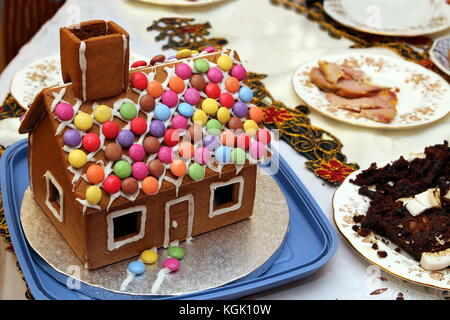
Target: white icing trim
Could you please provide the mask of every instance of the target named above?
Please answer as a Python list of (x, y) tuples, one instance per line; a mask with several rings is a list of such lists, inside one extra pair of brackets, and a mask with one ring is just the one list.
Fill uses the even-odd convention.
[[(139, 206), (135, 206), (120, 210), (115, 211), (111, 213), (107, 216), (107, 229), (108, 237), (107, 242), (108, 250), (112, 251), (126, 244), (130, 243), (135, 242), (143, 238), (145, 234), (145, 225), (146, 221), (147, 209), (143, 204)], [(136, 211), (141, 211), (141, 216), (140, 229), (138, 234), (132, 237), (129, 237), (123, 240), (119, 241), (115, 241), (114, 236), (114, 226), (113, 219), (134, 212), (138, 212)]]
[[(46, 171), (44, 175), (44, 177), (46, 180), (47, 191), (45, 204), (46, 204), (48, 208), (58, 220), (58, 221), (63, 222), (64, 218), (63, 212), (64, 213), (63, 207), (64, 209), (64, 196), (62, 187), (59, 184), (53, 175), (48, 171)], [(50, 182), (53, 184), (58, 191), (60, 196), (60, 202), (59, 207), (60, 205), (59, 213), (58, 211), (52, 204), (50, 200)]]
[(82, 77), (82, 93), (83, 101), (86, 101), (86, 73), (87, 69), (86, 52), (86, 43), (83, 41), (81, 41), (79, 49), (79, 61), (80, 69)]
[(165, 222), (164, 247), (166, 248), (169, 246), (170, 238), (169, 230), (171, 225), (170, 222), (170, 207), (181, 202), (188, 201), (188, 229), (187, 233), (186, 238), (187, 239), (191, 238), (192, 234), (193, 223), (194, 217), (194, 198), (192, 194), (188, 194), (188, 195), (168, 201), (165, 205)]
[[(241, 207), (242, 203), (244, 184), (244, 180), (242, 176), (237, 176), (225, 182), (216, 182), (210, 184), (210, 201), (209, 212), (208, 217), (211, 218), (215, 216), (239, 209)], [(216, 210), (214, 210), (214, 193), (217, 188), (227, 186), (233, 184), (237, 184), (235, 183), (240, 183), (239, 189), (238, 202), (234, 205)]]

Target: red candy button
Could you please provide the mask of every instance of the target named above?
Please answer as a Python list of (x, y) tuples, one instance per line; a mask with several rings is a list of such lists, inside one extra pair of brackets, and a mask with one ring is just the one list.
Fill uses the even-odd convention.
[(205, 92), (209, 98), (215, 99), (219, 98), (221, 91), (218, 85), (214, 83), (209, 83), (205, 88)]
[(270, 132), (266, 129), (259, 129), (257, 132), (257, 133), (256, 137), (258, 141), (266, 145), (268, 145), (271, 141), (271, 137)]
[(131, 122), (131, 129), (135, 135), (141, 135), (147, 132), (147, 123), (143, 118), (137, 117), (138, 118), (134, 118)]
[(166, 131), (164, 135), (164, 140), (167, 146), (172, 147), (178, 144), (180, 138), (178, 132), (174, 129), (171, 128)]
[(249, 148), (250, 144), (250, 136), (244, 133), (243, 133), (239, 135), (238, 134), (237, 141), (237, 147), (242, 148), (240, 149), (246, 150)]
[(85, 135), (82, 140), (82, 144), (85, 149), (90, 152), (93, 152), (98, 150), (100, 146), (100, 139), (98, 135), (94, 133), (89, 133)]
[(120, 191), (121, 187), (121, 180), (116, 176), (110, 175), (112, 176), (108, 176), (104, 181), (102, 185), (103, 189), (109, 194), (114, 194)]
[(234, 99), (232, 95), (228, 93), (225, 92), (220, 95), (219, 103), (220, 101), (221, 106), (228, 108), (232, 108), (232, 107), (234, 104)]
[(111, 121), (106, 121), (102, 126), (102, 132), (104, 136), (108, 139), (115, 139), (117, 136), (120, 130), (118, 126), (115, 122)]
[(133, 74), (131, 78), (131, 83), (133, 87), (139, 90), (143, 90), (147, 87), (148, 81), (147, 76), (142, 72), (137, 72)]
[(131, 68), (135, 68), (147, 66), (147, 65), (146, 61), (141, 60), (139, 61), (134, 62), (131, 66)]

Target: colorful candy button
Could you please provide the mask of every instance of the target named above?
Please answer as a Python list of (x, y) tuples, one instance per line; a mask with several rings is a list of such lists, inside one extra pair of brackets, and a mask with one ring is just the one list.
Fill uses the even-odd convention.
[(194, 108), (191, 104), (184, 102), (179, 104), (177, 109), (179, 113), (183, 116), (188, 118), (192, 116), (194, 112)]
[(187, 160), (191, 159), (194, 155), (194, 145), (191, 143), (187, 141), (184, 141), (180, 144), (179, 149), (179, 153), (182, 158)]
[(159, 138), (160, 137), (164, 136), (166, 129), (165, 125), (162, 121), (158, 120), (153, 120), (150, 125), (150, 129), (149, 130), (152, 136)]
[(228, 122), (229, 120), (231, 115), (229, 109), (225, 107), (220, 107), (217, 112), (217, 119), (223, 124), (229, 123)]
[(222, 164), (230, 163), (231, 161), (231, 152), (229, 147), (225, 146), (219, 146), (215, 151), (215, 157), (218, 162)]
[(115, 122), (111, 121), (106, 121), (102, 126), (102, 132), (104, 136), (108, 139), (115, 139), (118, 135), (120, 130), (118, 126)]
[(253, 105), (251, 105), (249, 109), (249, 115), (250, 119), (256, 121), (254, 122), (259, 123), (263, 121), (264, 117), (264, 112), (260, 107)]
[(122, 155), (122, 149), (120, 145), (116, 143), (111, 143), (107, 145), (105, 149), (105, 155), (108, 160), (113, 161), (117, 161), (121, 159)]
[(63, 135), (64, 144), (70, 147), (76, 147), (79, 145), (80, 145), (82, 139), (81, 136), (80, 132), (74, 129), (69, 129), (65, 131)]
[(259, 128), (256, 122), (252, 120), (246, 120), (243, 125), (245, 133), (246, 133), (251, 136), (254, 136), (258, 130)]
[(172, 77), (169, 82), (169, 88), (178, 94), (184, 91), (185, 87), (184, 81), (179, 77)]
[(185, 250), (182, 248), (178, 246), (173, 246), (168, 248), (168, 255), (173, 258), (180, 260), (184, 258), (185, 254)]
[(94, 205), (98, 204), (101, 200), (102, 196), (102, 192), (100, 188), (97, 186), (91, 186), (87, 188), (85, 196), (86, 196), (86, 200), (91, 204)]
[(225, 55), (221, 55), (217, 60), (217, 64), (220, 69), (227, 72), (228, 71), (233, 67), (233, 62), (231, 58), (229, 56)]
[(222, 81), (223, 77), (223, 73), (222, 72), (219, 68), (215, 67), (212, 67), (208, 70), (207, 75), (209, 80), (214, 83), (218, 83)]
[(136, 135), (141, 135), (147, 132), (147, 123), (145, 119), (139, 117), (135, 117), (130, 123), (131, 131)]
[(100, 123), (105, 123), (105, 122), (110, 120), (112, 116), (112, 109), (105, 105), (99, 105), (95, 108), (94, 113), (94, 118)]
[(243, 129), (243, 125), (241, 119), (237, 117), (232, 117), (229, 119), (228, 126), (229, 128), (234, 130)]
[(192, 74), (192, 70), (190, 66), (188, 64), (184, 63), (181, 63), (175, 66), (175, 72), (181, 79), (185, 80), (190, 78)]
[(76, 128), (82, 131), (86, 131), (90, 129), (91, 128), (93, 124), (93, 120), (89, 114), (82, 112), (76, 115), (74, 119), (74, 123)]
[(208, 148), (204, 147), (199, 147), (195, 152), (195, 161), (201, 165), (206, 164), (209, 162), (211, 156), (209, 151)]
[(202, 109), (205, 113), (209, 115), (213, 115), (217, 113), (218, 108), (218, 104), (216, 100), (209, 98), (207, 98), (203, 100), (202, 105)]
[(266, 145), (258, 141), (256, 141), (252, 143), (249, 150), (250, 155), (254, 158), (257, 159), (261, 158), (265, 153), (266, 151)]
[(258, 141), (266, 145), (270, 144), (271, 140), (271, 135), (268, 129), (261, 128), (257, 131), (256, 136), (257, 141)]
[(236, 143), (237, 147), (238, 147), (244, 150), (248, 150), (248, 149), (250, 145), (251, 139), (249, 135), (244, 133), (237, 135)]
[(145, 271), (145, 265), (143, 262), (137, 261), (132, 261), (128, 266), (128, 271), (133, 274), (138, 275), (143, 274)]
[(158, 259), (158, 257), (159, 257), (157, 252), (153, 250), (146, 250), (141, 253), (140, 258), (143, 262), (147, 264), (151, 264), (155, 263)]
[(180, 265), (180, 263), (178, 259), (174, 258), (166, 258), (163, 262), (163, 267), (171, 272), (177, 271), (179, 269)]
[(135, 68), (142, 67), (148, 66), (147, 65), (146, 61), (140, 60), (135, 62), (131, 65), (130, 69), (131, 68)]
[(205, 172), (204, 167), (197, 163), (194, 163), (189, 166), (188, 173), (191, 179), (197, 181), (201, 180), (204, 178)]
[(130, 164), (126, 161), (124, 160), (120, 160), (116, 162), (113, 167), (113, 171), (116, 176), (122, 179), (124, 179), (130, 176), (132, 172), (132, 168)]
[(102, 188), (109, 194), (114, 194), (120, 191), (121, 187), (121, 181), (117, 176), (111, 175), (106, 178), (102, 185)]
[(220, 88), (217, 84), (213, 83), (210, 83), (206, 85), (205, 90), (206, 95), (210, 98), (216, 99), (220, 97), (221, 92)]
[(87, 157), (84, 151), (78, 149), (74, 149), (76, 150), (72, 150), (69, 154), (68, 159), (70, 165), (75, 168), (80, 168), (84, 166), (87, 162)]
[(203, 139), (203, 133), (201, 127), (196, 125), (195, 125), (188, 127), (188, 134), (187, 138), (188, 138), (193, 142), (197, 142)]
[(170, 166), (170, 170), (172, 174), (178, 177), (181, 177), (185, 175), (187, 171), (187, 168), (185, 162), (179, 159), (174, 159)]
[(164, 135), (164, 141), (167, 146), (172, 147), (173, 147), (179, 143), (180, 139), (180, 135), (178, 131), (175, 129), (171, 128), (167, 130)]
[(198, 93), (197, 89), (191, 88), (187, 88), (184, 94), (184, 98), (185, 102), (191, 105), (195, 105), (199, 102), (201, 98), (199, 92)]
[(171, 113), (169, 108), (167, 105), (160, 103), (158, 103), (155, 108), (154, 111), (154, 115), (158, 120), (165, 121), (169, 119), (171, 115)]
[(158, 159), (164, 163), (168, 164), (172, 162), (173, 156), (173, 152), (171, 148), (166, 146), (162, 146), (158, 152)]
[(192, 117), (193, 122), (198, 126), (204, 126), (206, 123), (208, 118), (206, 114), (203, 110), (197, 109), (196, 109)]
[(157, 193), (159, 188), (158, 180), (154, 177), (150, 177), (151, 176), (144, 178), (144, 180), (142, 182), (142, 189), (145, 194), (149, 195), (153, 195)]
[(176, 54), (176, 58), (179, 59), (184, 59), (189, 57), (193, 54), (192, 53), (190, 49), (183, 49), (179, 50)]
[(242, 102), (247, 103), (251, 102), (253, 98), (253, 92), (250, 88), (246, 86), (242, 86), (240, 90), (239, 91), (239, 97)]
[(135, 136), (134, 135), (132, 131), (128, 130), (121, 130), (118, 135), (117, 137), (117, 141), (122, 147), (127, 148), (131, 146), (133, 144)]
[(129, 148), (128, 153), (128, 154), (131, 159), (132, 160), (136, 162), (137, 161), (142, 161), (144, 158), (146, 154), (145, 150), (143, 146), (139, 144), (134, 144)]
[(130, 195), (134, 194), (138, 191), (139, 187), (138, 181), (134, 178), (133, 177), (129, 177), (124, 180), (123, 180), (121, 188), (122, 192), (128, 195)]
[(176, 107), (179, 101), (178, 95), (173, 91), (172, 90), (168, 90), (164, 92), (162, 96), (161, 101), (170, 108)]
[(216, 149), (219, 145), (220, 147), (220, 142), (217, 136), (211, 135), (206, 135), (203, 140), (203, 144), (207, 149), (211, 151)]
[(71, 120), (74, 114), (74, 110), (72, 106), (70, 104), (63, 102), (59, 102), (55, 109), (55, 113), (57, 117), (60, 121), (67, 121)]
[(139, 101), (140, 108), (145, 112), (152, 112), (155, 106), (155, 100), (151, 95), (147, 94), (141, 97)]
[[(197, 89), (195, 90), (201, 91), (205, 88), (206, 84), (206, 82), (204, 78), (200, 75), (199, 74), (195, 74), (191, 77), (190, 81), (192, 88)], [(186, 102), (188, 102), (187, 100)]]
[(146, 137), (143, 142), (143, 146), (146, 152), (146, 153), (151, 154), (157, 153), (160, 148), (160, 144), (159, 140), (154, 137), (148, 136), (150, 137)]
[(212, 53), (216, 51), (216, 48), (213, 46), (208, 46), (210, 47), (206, 47), (201, 51), (207, 53)]
[(240, 101), (239, 101), (235, 103), (233, 107), (233, 111), (236, 116), (240, 118), (243, 118), (247, 116), (248, 112), (248, 106), (244, 103)]
[(146, 74), (142, 72), (136, 72), (132, 75), (131, 79), (131, 83), (133, 87), (139, 90), (143, 90), (146, 88), (148, 81)]
[(161, 97), (161, 94), (162, 96), (164, 90), (160, 82), (156, 81), (150, 81), (147, 86), (146, 89), (147, 93), (153, 97), (154, 99)]
[(140, 161), (138, 162), (133, 163), (132, 168), (132, 177), (138, 180), (142, 180), (146, 177), (147, 177), (149, 173), (148, 167), (145, 162)]
[(163, 174), (165, 169), (163, 163), (158, 159), (152, 159), (148, 165), (149, 171), (150, 174), (155, 177), (158, 178)]
[(129, 102), (125, 102), (120, 106), (119, 111), (122, 117), (126, 120), (131, 120), (136, 117), (137, 113), (137, 109), (135, 105), (133, 103)]
[(245, 164), (246, 158), (246, 154), (244, 150), (240, 148), (235, 148), (234, 150), (233, 148), (231, 155), (233, 163), (237, 165), (241, 165)]
[(234, 97), (230, 94), (226, 92), (223, 92), (220, 96), (219, 101), (222, 106), (228, 108), (232, 108), (235, 102)]
[(224, 145), (230, 147), (234, 147), (236, 139), (235, 135), (234, 134), (231, 130), (227, 129), (222, 132), (220, 136), (220, 140), (223, 146)]
[(209, 63), (206, 59), (196, 59), (194, 62), (194, 67), (197, 72), (202, 73), (206, 73), (209, 69), (210, 68)]
[(236, 78), (240, 81), (244, 80), (246, 78), (247, 74), (247, 72), (245, 68), (241, 65), (236, 65), (232, 67), (231, 71), (231, 75)]
[(222, 125), (218, 120), (214, 119), (210, 119), (206, 124), (206, 129), (208, 133), (209, 134), (214, 135), (218, 135), (220, 134), (222, 129)]
[(101, 140), (100, 142), (100, 137), (95, 133), (89, 132), (91, 133), (87, 133), (82, 139), (82, 144), (84, 148), (85, 149), (90, 152), (94, 152), (98, 150), (100, 148)]
[(229, 77), (225, 82), (225, 87), (229, 92), (234, 93), (238, 92), (240, 88), (240, 84), (236, 77)]
[(177, 129), (187, 129), (189, 124), (187, 118), (181, 115), (177, 115), (172, 118), (171, 123), (172, 128)]

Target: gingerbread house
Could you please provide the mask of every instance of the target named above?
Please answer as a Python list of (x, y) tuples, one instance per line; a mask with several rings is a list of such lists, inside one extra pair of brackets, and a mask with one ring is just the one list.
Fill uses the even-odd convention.
[[(143, 251), (155, 247), (166, 247), (175, 241), (189, 240), (195, 236), (246, 219), (252, 215), (255, 192), (257, 162), (266, 156), (266, 145), (270, 137), (258, 123), (262, 120), (260, 108), (251, 105), (252, 93), (244, 84), (246, 72), (234, 50), (217, 52), (182, 50), (172, 60), (159, 55), (146, 66), (129, 69), (129, 34), (115, 23), (98, 20), (60, 29), (60, 51), (64, 84), (45, 89), (35, 98), (20, 126), (20, 133), (29, 133), (28, 152), (30, 187), (36, 201), (88, 269), (97, 268), (138, 255)], [(142, 62), (132, 66), (147, 64)]]

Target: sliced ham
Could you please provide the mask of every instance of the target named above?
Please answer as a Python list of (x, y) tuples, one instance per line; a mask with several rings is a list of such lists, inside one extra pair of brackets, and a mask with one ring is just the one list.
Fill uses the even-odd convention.
[(355, 80), (351, 79), (341, 79), (336, 85), (337, 90), (335, 92), (337, 95), (348, 98), (353, 98), (368, 97), (386, 88), (384, 88)]
[(327, 80), (319, 68), (313, 68), (310, 73), (309, 76), (311, 81), (318, 87), (323, 91), (332, 92), (336, 91), (336, 86), (329, 82)]
[(334, 85), (336, 85), (340, 79), (341, 79), (346, 75), (341, 67), (333, 63), (331, 63), (324, 61), (319, 61), (318, 63), (320, 71), (328, 82)]

